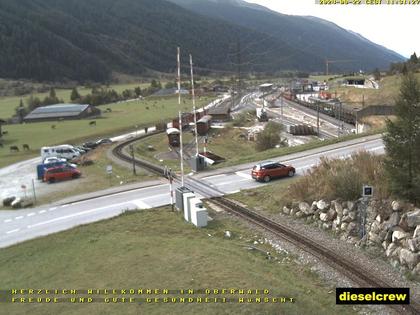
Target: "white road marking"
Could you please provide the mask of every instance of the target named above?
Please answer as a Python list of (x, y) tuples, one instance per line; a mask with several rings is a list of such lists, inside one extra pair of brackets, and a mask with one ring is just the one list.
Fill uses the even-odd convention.
[(14, 220), (18, 220), (23, 219), (23, 216), (19, 216), (14, 218), (16, 219)]
[(296, 168), (296, 170), (300, 170), (310, 168), (318, 164), (314, 163), (312, 164)]
[(14, 233), (20, 231), (20, 229), (14, 229), (16, 230), (7, 231), (6, 234), (9, 234)]
[(12, 222), (12, 219), (8, 219), (4, 220), (4, 223), (7, 223)]
[(136, 199), (138, 200), (133, 200), (132, 203), (133, 203), (140, 209), (150, 209), (151, 207), (140, 199)]
[[(217, 183), (216, 186), (216, 187), (221, 186), (228, 185), (232, 185), (233, 182), (232, 181), (228, 181), (230, 182)], [(249, 181), (249, 179), (242, 179), (244, 180), (239, 180), (234, 182), (236, 185), (238, 183), (241, 182)]]
[(29, 225), (28, 228), (31, 228), (44, 225), (51, 223), (60, 221), (79, 216), (95, 212), (109, 208), (116, 207), (123, 205), (127, 205), (130, 203), (128, 202), (122, 202), (124, 203), (120, 203), (103, 207), (98, 208), (80, 212), (65, 216), (56, 218), (46, 221), (34, 224), (35, 225)]
[(239, 190), (236, 190), (228, 192), (229, 194), (233, 194), (238, 193), (241, 191)]
[[(63, 208), (70, 206), (67, 204), (63, 205), (60, 207)], [(52, 211), (51, 209), (50, 211)]]
[[(142, 201), (149, 199), (153, 199), (161, 197), (169, 197), (170, 195), (169, 191), (168, 193), (163, 194), (155, 195), (148, 197), (147, 197), (140, 199), (137, 200), (144, 200)], [(128, 201), (126, 202), (133, 202), (136, 200), (130, 201), (132, 200)]]
[(224, 177), (228, 175), (224, 174), (218, 174), (220, 175), (215, 175), (202, 178), (205, 179), (210, 179), (220, 177)]
[(49, 211), (53, 211), (57, 209), (57, 207), (53, 207), (49, 209)]
[(32, 213), (27, 214), (28, 217), (34, 216), (36, 213), (32, 212)]
[(382, 146), (378, 147), (375, 147), (371, 149), (367, 150), (369, 151), (373, 151), (384, 150), (384, 147)]
[(236, 172), (235, 174), (241, 177), (248, 179), (252, 179), (252, 176), (250, 174), (246, 174), (241, 172)]
[(37, 213), (42, 214), (48, 212), (46, 210), (42, 210)]
[[(108, 198), (113, 198), (113, 197), (126, 194), (136, 192), (147, 191), (145, 190), (155, 189), (161, 187), (168, 187), (169, 190), (169, 184), (161, 184), (159, 185), (158, 185), (142, 188), (126, 191), (121, 192), (109, 195), (97, 197), (91, 200), (98, 200)], [(89, 200), (83, 200), (81, 201), (73, 202), (72, 205), (81, 204), (79, 203), (84, 203), (87, 201), (91, 201)]]

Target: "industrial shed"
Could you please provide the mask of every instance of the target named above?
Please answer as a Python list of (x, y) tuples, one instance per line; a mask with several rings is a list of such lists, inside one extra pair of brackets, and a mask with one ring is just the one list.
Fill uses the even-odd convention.
[(230, 104), (226, 103), (210, 109), (209, 108), (208, 115), (212, 116), (212, 120), (217, 121), (228, 121), (231, 119), (230, 114), (231, 110), (230, 108)]
[(25, 122), (53, 121), (60, 120), (73, 120), (91, 117), (94, 116), (98, 116), (102, 113), (100, 110), (90, 105), (70, 104), (58, 104), (40, 107), (39, 107), (34, 110), (23, 118)]

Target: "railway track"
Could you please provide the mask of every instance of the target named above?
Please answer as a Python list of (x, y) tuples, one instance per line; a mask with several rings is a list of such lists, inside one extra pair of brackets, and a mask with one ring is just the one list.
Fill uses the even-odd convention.
[[(326, 247), (319, 244), (303, 235), (297, 233), (287, 226), (274, 221), (254, 211), (248, 209), (224, 197), (222, 192), (200, 181), (190, 177), (185, 178), (185, 186), (199, 193), (204, 197), (210, 199), (210, 202), (215, 204), (226, 211), (235, 215), (293, 244), (299, 248), (304, 250), (327, 264), (357, 284), (362, 287), (382, 287), (386, 288), (391, 286), (371, 273), (346, 258), (340, 256)], [(124, 148), (134, 142), (148, 137), (158, 133), (158, 131), (150, 134), (121, 143), (113, 149), (113, 154), (121, 160), (132, 163), (132, 158), (124, 153)], [(416, 301), (412, 300), (410, 305), (388, 305), (399, 314), (420, 314), (420, 304)], [(135, 159), (136, 165), (144, 168), (155, 174), (166, 177), (164, 168), (143, 160)], [(174, 179), (179, 182), (179, 178), (174, 175)]]

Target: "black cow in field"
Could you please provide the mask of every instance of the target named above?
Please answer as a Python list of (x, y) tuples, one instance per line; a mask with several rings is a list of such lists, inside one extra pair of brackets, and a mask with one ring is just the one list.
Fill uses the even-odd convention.
[(30, 148), (28, 144), (24, 144), (22, 145), (23, 149), (23, 150), (28, 151), (30, 150)]
[(96, 121), (93, 121), (89, 122), (89, 125), (92, 126), (96, 126)]
[(51, 129), (56, 129), (56, 125), (51, 125)]
[(8, 131), (3, 131), (2, 133), (3, 135), (7, 135), (8, 133)]
[(13, 152), (19, 152), (19, 148), (16, 146), (10, 146), (10, 151)]
[(1, 142), (0, 144), (0, 148), (3, 148), (3, 144)]

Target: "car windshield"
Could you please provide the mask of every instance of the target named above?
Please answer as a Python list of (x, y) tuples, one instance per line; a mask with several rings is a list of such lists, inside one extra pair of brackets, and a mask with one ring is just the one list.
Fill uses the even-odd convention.
[(256, 165), (253, 167), (254, 168), (252, 169), (257, 171), (261, 169), (261, 166), (260, 165)]

